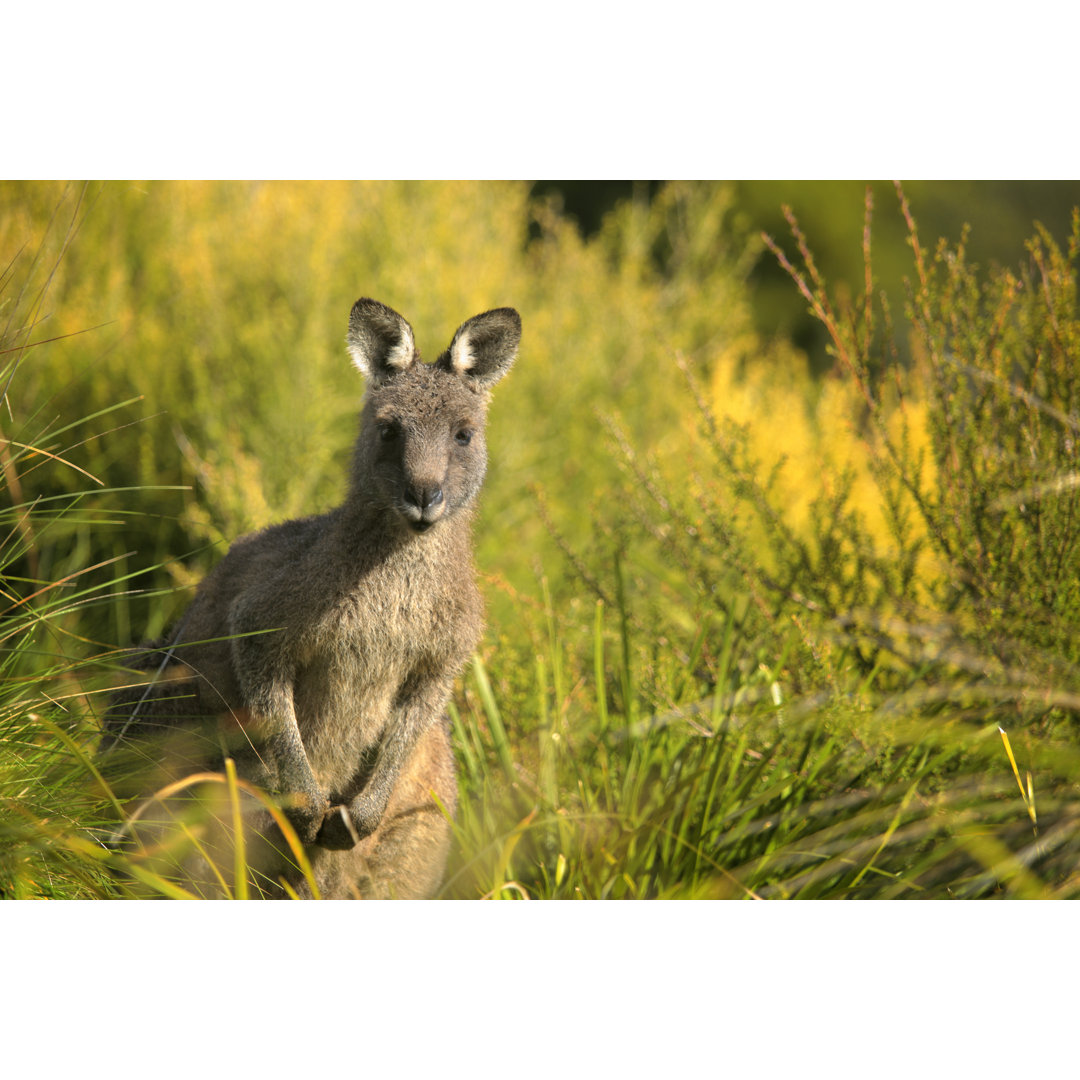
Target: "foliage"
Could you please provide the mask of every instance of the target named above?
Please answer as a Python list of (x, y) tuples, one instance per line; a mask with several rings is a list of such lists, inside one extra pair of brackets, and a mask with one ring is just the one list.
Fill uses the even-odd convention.
[[(38, 253), (22, 286), (13, 290), (10, 264), (2, 280), (3, 323), (0, 327), (0, 352), (6, 409), (0, 425), (0, 461), (5, 502), (0, 509), (0, 673), (0, 895), (11, 897), (107, 895), (109, 882), (102, 866), (106, 853), (94, 836), (104, 823), (104, 809), (114, 801), (87, 749), (95, 731), (87, 698), (99, 683), (103, 658), (79, 632), (82, 616), (97, 605), (112, 604), (125, 583), (113, 560), (111, 581), (95, 583), (88, 547), (78, 540), (80, 528), (106, 529), (123, 521), (110, 521), (100, 513), (104, 483), (74, 463), (73, 424), (50, 419), (41, 407), (21, 417), (11, 409), (7, 393), (34, 359), (28, 339), (38, 323), (48, 281), (57, 269)], [(55, 494), (33, 496), (33, 488), (48, 474)], [(91, 420), (100, 423), (114, 410), (105, 410)]]
[[(906, 371), (897, 362), (889, 302), (873, 290), (869, 200), (865, 226), (866, 296), (845, 305), (832, 303), (794, 218), (790, 219), (805, 269), (797, 271), (775, 243), (767, 239), (831, 335), (837, 372), (820, 387), (778, 378), (776, 362), (736, 379), (737, 358), (719, 355), (710, 396), (685, 364), (702, 423), (691, 466), (675, 471), (642, 454), (614, 421), (609, 427), (629, 480), (613, 503), (628, 510), (621, 521), (598, 519), (597, 540), (589, 550), (566, 549), (581, 581), (618, 620), (621, 638), (606, 645), (617, 663), (590, 683), (586, 649), (578, 642), (559, 663), (563, 688), (539, 712), (549, 717), (561, 701), (568, 727), (538, 728), (542, 750), (528, 774), (536, 785), (526, 832), (560, 834), (547, 859), (539, 843), (515, 865), (507, 852), (523, 847), (516, 831), (482, 877), (489, 887), (510, 864), (516, 889), (546, 896), (557, 878), (566, 895), (868, 895), (1075, 895), (1077, 850), (1074, 637), (1075, 527), (1073, 488), (1076, 227), (1066, 256), (1040, 228), (1023, 279), (999, 269), (983, 279), (956, 248), (940, 244), (931, 271), (901, 192), (917, 272), (909, 313), (919, 364)], [(611, 752), (630, 731), (644, 735), (631, 752)], [(521, 873), (520, 861), (543, 866), (539, 879)], [(1035, 526), (1030, 503), (1051, 498)], [(588, 686), (609, 688), (590, 709)], [(494, 707), (483, 694), (475, 723)], [(622, 781), (600, 788), (596, 773)], [(732, 745), (732, 727), (750, 742)], [(558, 655), (552, 629), (546, 655)], [(649, 812), (636, 816), (644, 790)], [(595, 656), (605, 647), (598, 623)]]
[(842, 530), (855, 546), (846, 559), (816, 563), (807, 594), (835, 614), (851, 614), (858, 605), (933, 622), (932, 639), (922, 643), (943, 656), (962, 652), (989, 677), (1069, 683), (1074, 677), (1078, 574), (1076, 464), (1078, 334), (1075, 263), (1080, 242), (1080, 220), (1075, 216), (1067, 254), (1040, 225), (1019, 276), (1004, 268), (982, 276), (966, 259), (966, 233), (954, 248), (941, 240), (932, 259), (921, 247), (915, 223), (901, 191), (901, 209), (907, 223), (916, 272), (907, 311), (916, 362), (908, 371), (896, 364), (887, 310), (880, 312), (874, 299), (869, 251), (870, 201), (866, 219), (866, 296), (834, 312), (801, 233), (792, 222), (807, 271), (797, 272), (773, 244), (831, 336), (833, 354), (858, 404), (858, 425), (866, 446), (865, 462), (879, 488), (887, 535), (873, 535), (853, 521)]
[[(610, 897), (1071, 896), (1077, 893), (1076, 624), (1077, 220), (1065, 252), (1040, 229), (1019, 271), (973, 267), (961, 242), (925, 251), (906, 201), (900, 203), (914, 268), (905, 318), (894, 316), (871, 262), (870, 202), (864, 224), (864, 296), (827, 288), (792, 215), (799, 269), (772, 239), (747, 237), (729, 188), (702, 184), (664, 184), (651, 201), (620, 204), (588, 240), (549, 202), (517, 184), (180, 184), (0, 187), (5, 342), (3, 699), (0, 703), (0, 886), (7, 895), (117, 895), (122, 871), (151, 893), (177, 895), (152, 862), (101, 845), (123, 815), (123, 776), (102, 773), (93, 757), (95, 718), (117, 646), (161, 632), (230, 538), (270, 521), (322, 509), (339, 497), (360, 389), (341, 349), (346, 312), (357, 295), (375, 295), (410, 317), (422, 348), (442, 348), (464, 317), (507, 302), (521, 309), (527, 333), (517, 370), (498, 390), (491, 417), (492, 464), (476, 538), (490, 629), (452, 704), (462, 790), (446, 896)], [(791, 343), (755, 332), (745, 280), (767, 245), (828, 333), (835, 366), (819, 379)], [(241, 796), (227, 775), (211, 783), (226, 818)]]
[[(1033, 219), (1038, 219), (1056, 236), (1068, 235), (1072, 209), (1080, 200), (1080, 186), (1074, 181), (906, 181), (905, 193), (917, 209), (921, 230), (926, 237), (954, 236), (964, 221), (972, 227), (967, 243), (968, 258), (984, 267), (1013, 265), (1031, 232)], [(741, 212), (752, 217), (758, 228), (775, 237), (787, 231), (783, 208), (790, 207), (813, 242), (815, 261), (836, 300), (857, 295), (865, 273), (861, 249), (862, 222), (860, 212), (867, 186), (880, 206), (894, 199), (890, 181), (846, 181), (742, 181), (735, 184), (735, 196)], [(809, 309), (778, 260), (764, 258), (756, 263), (750, 279), (754, 298), (755, 325), (767, 333), (780, 333), (806, 352), (816, 376), (830, 369), (828, 330)], [(876, 291), (884, 293), (896, 311), (901, 311), (905, 297), (904, 279), (912, 274), (906, 224), (901, 214), (879, 214), (874, 222), (874, 274)], [(895, 342), (905, 363), (912, 359), (904, 336)]]

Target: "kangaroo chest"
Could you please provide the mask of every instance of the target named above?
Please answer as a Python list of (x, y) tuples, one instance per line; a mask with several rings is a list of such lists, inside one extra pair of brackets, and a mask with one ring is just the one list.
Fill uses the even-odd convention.
[(479, 624), (479, 597), (468, 565), (458, 581), (423, 564), (377, 567), (353, 587), (333, 596), (305, 635), (303, 660), (295, 674), (294, 698), (297, 720), (314, 773), (328, 788), (341, 787), (409, 705), (410, 694), (446, 693), (458, 668), (474, 646)]

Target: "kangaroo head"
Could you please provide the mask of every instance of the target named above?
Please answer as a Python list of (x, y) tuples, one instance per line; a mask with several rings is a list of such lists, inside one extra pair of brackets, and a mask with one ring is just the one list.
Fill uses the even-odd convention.
[(520, 317), (512, 308), (501, 308), (473, 317), (457, 330), (448, 349), (431, 365), (422, 362), (409, 323), (392, 309), (364, 297), (352, 306), (346, 343), (353, 362), (368, 381), (356, 456), (356, 481), (364, 486), (368, 498), (375, 497), (383, 509), (394, 511), (411, 530), (421, 533), (471, 503), (482, 485), (487, 463), (484, 430), (489, 390), (508, 370), (515, 359), (521, 332)]

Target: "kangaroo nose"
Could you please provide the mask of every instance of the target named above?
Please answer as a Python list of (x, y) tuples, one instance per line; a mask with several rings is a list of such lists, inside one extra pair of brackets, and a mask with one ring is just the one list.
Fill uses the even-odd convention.
[(437, 506), (442, 503), (444, 496), (440, 486), (425, 486), (408, 490), (405, 497), (407, 502), (423, 512)]

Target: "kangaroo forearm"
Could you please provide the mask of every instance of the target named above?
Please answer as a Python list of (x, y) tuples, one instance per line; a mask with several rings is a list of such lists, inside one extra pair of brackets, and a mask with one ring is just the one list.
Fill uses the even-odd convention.
[[(303, 841), (308, 842), (314, 839), (330, 802), (315, 779), (298, 727), (291, 689), (277, 671), (278, 665), (262, 640), (255, 638), (234, 642), (237, 658), (243, 662), (239, 669), (249, 674), (242, 686), (246, 707), (254, 722), (250, 726), (253, 742), (253, 752), (260, 762), (258, 780), (275, 794), (284, 797), (284, 810)], [(274, 671), (276, 678), (265, 673), (261, 679), (251, 677), (251, 672), (264, 673)]]
[[(283, 653), (286, 641), (280, 632), (236, 638), (232, 644), (237, 671), (241, 673), (241, 690), (245, 705), (255, 722), (252, 726), (256, 752), (262, 760), (267, 773), (278, 792), (310, 794), (318, 790), (297, 724), (292, 688), (293, 672)], [(261, 621), (255, 612), (238, 605), (232, 614), (231, 628), (234, 633), (244, 634)]]
[(442, 714), (433, 701), (425, 698), (416, 701), (392, 723), (389, 733), (382, 747), (371, 775), (363, 790), (346, 805), (333, 808), (328, 815), (317, 839), (318, 844), (334, 849), (349, 848), (379, 827), (402, 771), (412, 754), (421, 735)]
[(415, 747), (420, 735), (439, 714), (427, 701), (414, 704), (393, 726), (381, 749), (371, 776), (364, 789), (349, 803), (349, 816), (361, 837), (375, 830), (381, 820), (401, 771)]
[(260, 751), (272, 772), (277, 792), (284, 794), (296, 792), (306, 794), (319, 790), (298, 731), (294, 724), (283, 724), (265, 743)]

